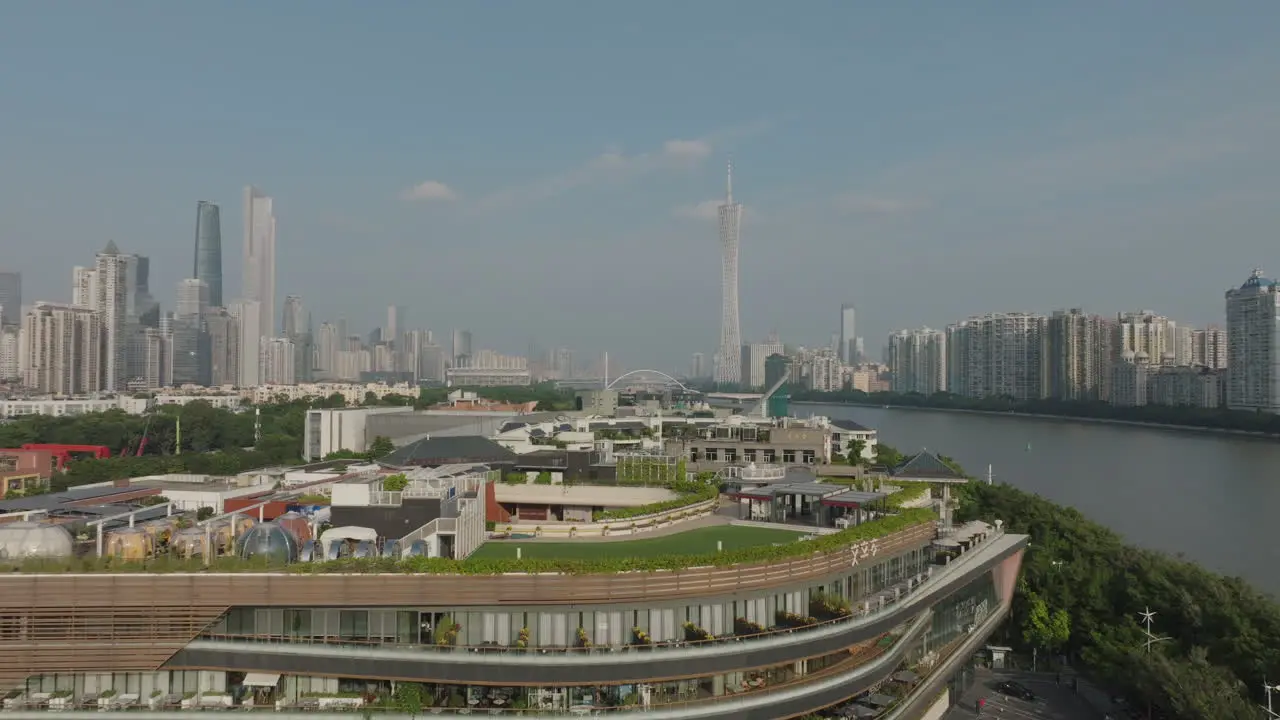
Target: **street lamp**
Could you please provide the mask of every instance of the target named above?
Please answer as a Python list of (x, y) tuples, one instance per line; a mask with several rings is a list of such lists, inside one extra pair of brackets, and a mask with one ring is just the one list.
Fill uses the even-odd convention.
[(1267, 700), (1266, 708), (1262, 708), (1267, 712), (1268, 720), (1276, 720), (1280, 719), (1280, 714), (1273, 709), (1272, 691), (1280, 692), (1280, 685), (1271, 685), (1264, 678), (1264, 690)]

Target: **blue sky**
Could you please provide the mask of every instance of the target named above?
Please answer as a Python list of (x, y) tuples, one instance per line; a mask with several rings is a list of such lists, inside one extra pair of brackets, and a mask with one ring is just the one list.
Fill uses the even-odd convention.
[(0, 12), (0, 264), (24, 272), (26, 300), (69, 299), (71, 266), (88, 263), (108, 239), (152, 258), (153, 290), (167, 305), (178, 280), (190, 273), (196, 200), (222, 203), (227, 297), (239, 292), (241, 186), (253, 182), (277, 199), (279, 295), (302, 294), (316, 321), (344, 316), (357, 327), (373, 328), (390, 302), (409, 306), (409, 322), (446, 336), (453, 327), (470, 327), (480, 347), (522, 352), (532, 337), (590, 355), (605, 349), (627, 366), (686, 371), (690, 352), (714, 350), (719, 318), (718, 245), (705, 205), (722, 195), (725, 160), (735, 157), (735, 195), (748, 206), (742, 235), (742, 327), (747, 340), (777, 330), (787, 343), (821, 343), (836, 329), (841, 302), (856, 302), (869, 349), (895, 328), (949, 323), (981, 312), (1082, 306), (1096, 312), (1149, 308), (1197, 325), (1222, 320), (1222, 293), (1255, 267), (1280, 268), (1274, 238), (1280, 189), (1278, 4), (1272, 2), (870, 3), (832, 2), (331, 2), (14, 2)]

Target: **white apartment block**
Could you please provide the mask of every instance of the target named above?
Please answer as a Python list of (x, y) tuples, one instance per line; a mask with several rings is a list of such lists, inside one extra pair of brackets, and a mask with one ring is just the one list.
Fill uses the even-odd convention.
[(1227, 357), (1227, 407), (1237, 410), (1249, 410), (1275, 413), (1280, 411), (1280, 291), (1275, 280), (1264, 278), (1260, 270), (1254, 270), (1251, 276), (1237, 289), (1226, 291)]
[(102, 365), (103, 331), (100, 314), (88, 308), (49, 303), (37, 303), (24, 318), (23, 330), (27, 340), (25, 349), (27, 353), (25, 385), (40, 392), (61, 395), (91, 394), (100, 390), (103, 376)]
[(261, 362), (263, 341), (261, 319), (261, 303), (255, 300), (237, 300), (228, 308), (230, 313), (235, 319), (239, 331), (238, 346), (239, 353), (237, 385), (243, 387), (257, 386), (261, 381)]
[(20, 358), (20, 330), (16, 328), (6, 328), (0, 329), (0, 380), (12, 380), (22, 378), (22, 365)]
[(128, 378), (128, 362), (132, 329), (135, 319), (135, 296), (137, 256), (120, 253), (114, 242), (109, 241), (106, 247), (96, 257), (95, 308), (100, 315), (103, 340), (101, 388), (106, 391), (124, 391)]
[(263, 346), (261, 363), (262, 369), (262, 376), (266, 384), (273, 385), (292, 385), (296, 383), (295, 368), (295, 359), (296, 348), (293, 342), (286, 337), (267, 339)]
[(1211, 326), (1202, 330), (1195, 330), (1192, 334), (1192, 350), (1189, 364), (1219, 370), (1227, 368), (1227, 331), (1221, 327)]
[(844, 364), (839, 358), (836, 350), (829, 348), (807, 350), (803, 349), (795, 357), (795, 365), (798, 371), (798, 384), (815, 391), (830, 392), (841, 390), (843, 386)]
[[(1117, 353), (1121, 354), (1127, 351), (1135, 353), (1145, 353), (1153, 364), (1176, 364), (1177, 352), (1177, 324), (1168, 318), (1147, 310), (1135, 312), (1121, 313), (1117, 315), (1117, 330), (1118, 336)], [(1189, 348), (1186, 356), (1190, 358)]]
[(1043, 364), (1042, 339), (1046, 324), (1045, 316), (1026, 313), (1002, 313), (975, 317), (948, 327), (946, 335), (948, 387), (950, 392), (971, 397), (1008, 396), (1018, 400), (1038, 399), (1042, 396)]
[(72, 304), (80, 307), (97, 308), (97, 273), (95, 268), (76, 266), (73, 270), (73, 279)]
[(1087, 314), (1079, 309), (1055, 311), (1047, 320), (1044, 341), (1045, 367), (1045, 396), (1063, 400), (1107, 400), (1110, 395), (1111, 366), (1114, 355), (1115, 324), (1100, 316)]
[(1151, 369), (1150, 363), (1145, 353), (1135, 353), (1131, 351), (1125, 351), (1120, 361), (1115, 364), (1112, 370), (1112, 404), (1121, 407), (1132, 407), (1148, 405), (1148, 379)]
[(123, 396), (116, 396), (107, 398), (39, 398), (8, 400), (0, 399), (0, 417), (11, 418), (33, 415), (68, 416), (104, 412), (115, 409), (123, 410), (127, 413), (137, 415), (145, 413), (149, 408), (151, 403), (149, 399)]
[(887, 359), (891, 375), (891, 391), (899, 393), (916, 393), (930, 395), (947, 390), (947, 357), (946, 333), (927, 328), (912, 330), (901, 330), (890, 335), (887, 347)]
[(1216, 408), (1222, 406), (1222, 395), (1225, 373), (1204, 367), (1180, 366), (1158, 368), (1149, 374), (1147, 400), (1148, 404), (1205, 408)]

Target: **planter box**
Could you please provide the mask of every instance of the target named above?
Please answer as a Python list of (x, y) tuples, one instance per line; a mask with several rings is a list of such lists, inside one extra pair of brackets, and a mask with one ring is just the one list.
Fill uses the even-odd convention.
[(222, 694), (207, 694), (199, 696), (199, 706), (204, 707), (213, 706), (230, 707), (232, 704), (232, 699), (230, 695)]
[(104, 710), (109, 709), (120, 701), (119, 696), (113, 696), (109, 697), (98, 697), (97, 704), (100, 710)]
[(320, 709), (337, 708), (358, 708), (362, 706), (364, 702), (363, 698), (327, 697), (317, 697)]
[(148, 709), (154, 710), (163, 703), (165, 696), (162, 694), (147, 698), (147, 704)]
[(51, 697), (48, 702), (48, 707), (52, 710), (63, 710), (67, 709), (75, 702), (73, 697), (68, 696), (66, 697)]

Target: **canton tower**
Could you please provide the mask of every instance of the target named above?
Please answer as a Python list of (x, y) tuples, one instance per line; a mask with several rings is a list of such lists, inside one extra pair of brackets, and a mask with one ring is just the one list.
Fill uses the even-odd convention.
[(738, 268), (740, 229), (742, 205), (734, 202), (732, 194), (732, 160), (728, 166), (726, 200), (718, 208), (718, 222), (722, 256), (722, 310), (720, 340), (714, 379), (716, 383), (737, 384), (741, 382), (741, 338), (739, 320), (738, 285)]

